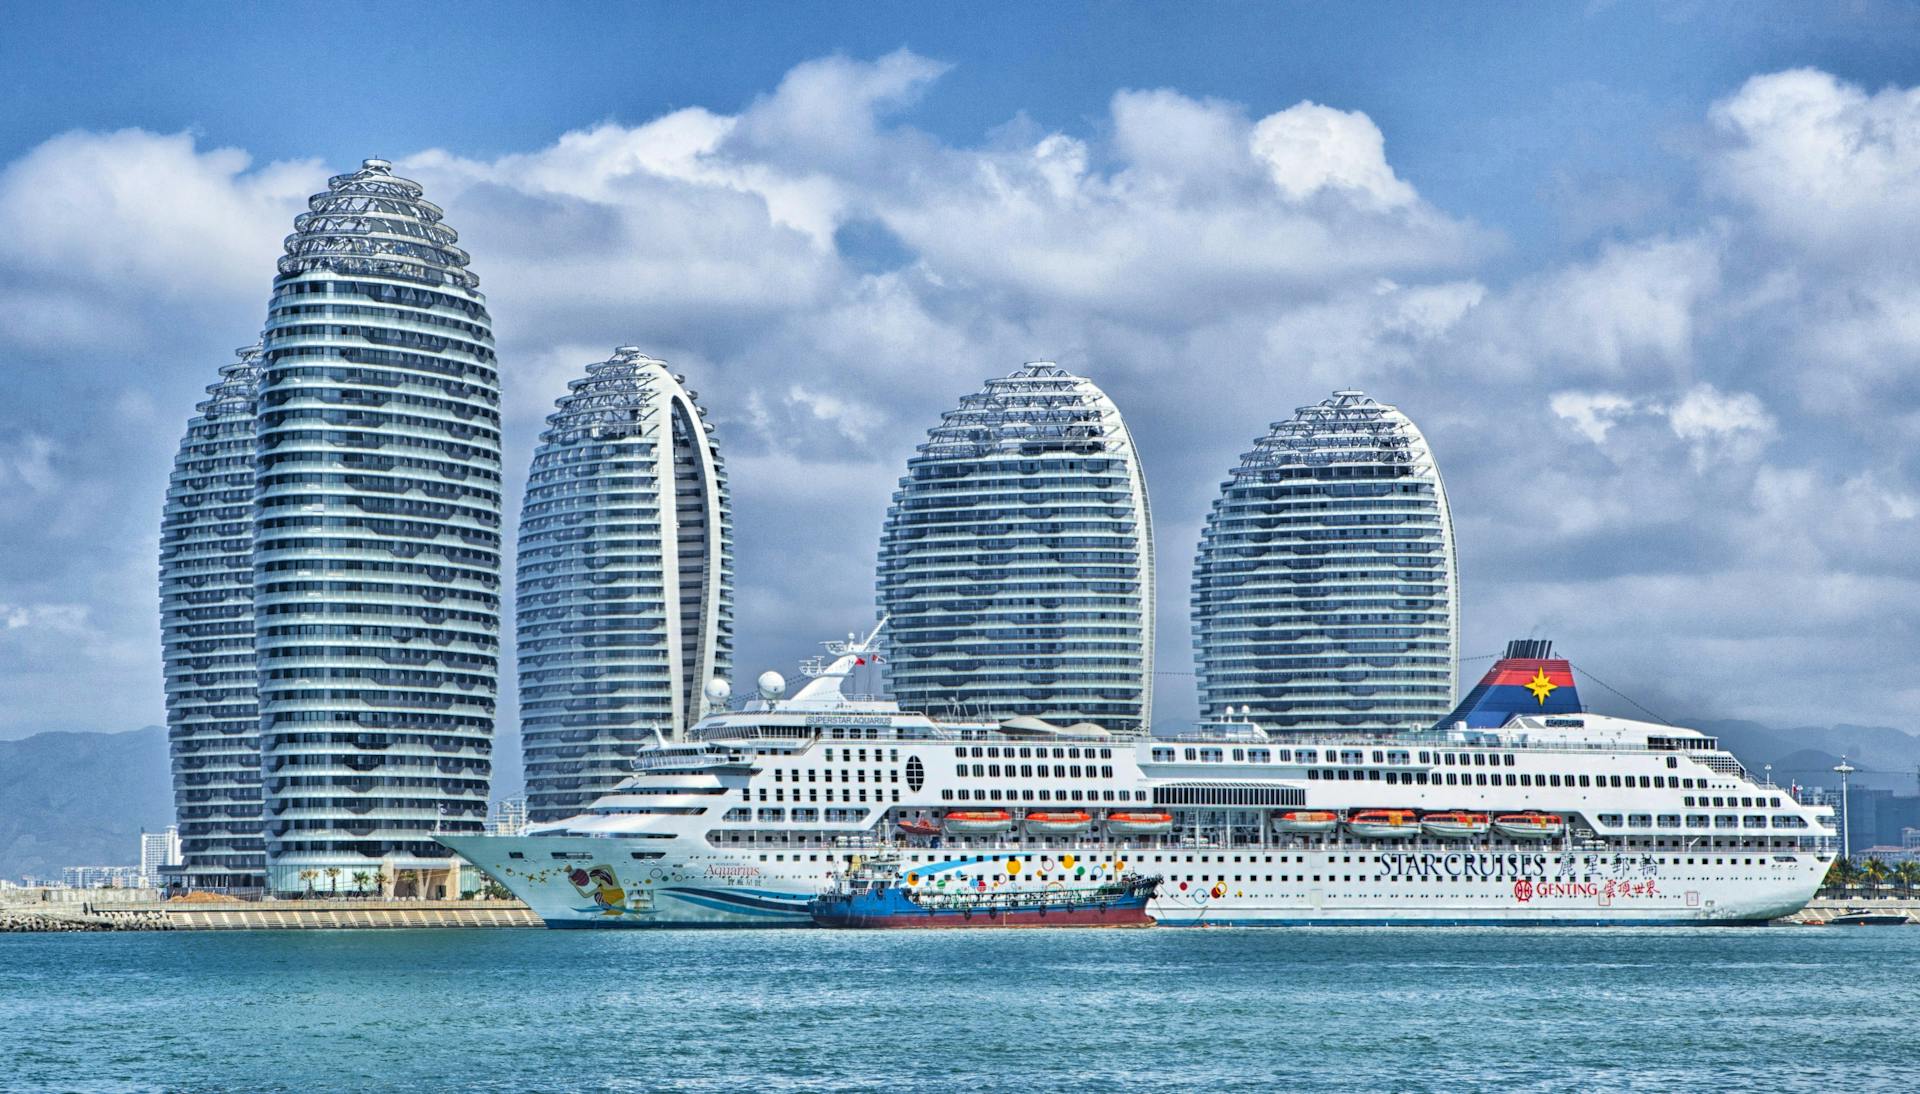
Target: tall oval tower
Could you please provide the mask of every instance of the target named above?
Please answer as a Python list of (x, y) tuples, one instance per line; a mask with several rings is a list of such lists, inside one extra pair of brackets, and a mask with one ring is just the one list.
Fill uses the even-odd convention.
[(706, 682), (731, 673), (733, 644), (731, 518), (724, 464), (695, 394), (666, 364), (623, 346), (569, 383), (534, 456), (519, 530), (516, 597), (516, 639), (529, 820), (550, 821), (574, 815), (629, 775), (636, 746), (656, 734), (675, 738), (702, 715)]
[(1088, 721), (1122, 734), (1146, 733), (1151, 725), (1154, 616), (1154, 556), (1148, 497), (1136, 448), (1116, 406), (1096, 385), (1049, 362), (1033, 362), (967, 396), (930, 431), (900, 482), (880, 535), (878, 605), (892, 620), (884, 636), (892, 692), (904, 707), (937, 714), (995, 718), (1033, 716), (1063, 724)]
[(458, 866), (434, 834), (481, 831), (487, 809), (499, 650), (501, 529), (500, 386), (487, 309), (456, 236), (418, 184), (394, 175), (385, 160), (366, 160), (359, 170), (331, 178), (287, 238), (265, 328), (259, 407), (254, 571), (268, 880), (273, 891), (349, 891), (379, 885), (428, 896), (452, 890)]
[(1425, 728), (1445, 717), (1453, 701), (1458, 639), (1458, 595), (1453, 532), (1441, 473), (1422, 433), (1404, 414), (1357, 391), (1344, 390), (1273, 425), (1233, 471), (1205, 524), (1195, 564), (1192, 603), (1202, 715), (1219, 719), (1230, 707), (1269, 729), (1327, 731), (1360, 727)]
[(170, 476), (160, 535), (160, 610), (169, 747), (184, 881), (190, 887), (219, 890), (259, 888), (265, 884), (251, 554), (255, 481), (255, 403), (261, 368), (261, 346), (237, 349), (235, 361), (223, 366), (187, 427)]

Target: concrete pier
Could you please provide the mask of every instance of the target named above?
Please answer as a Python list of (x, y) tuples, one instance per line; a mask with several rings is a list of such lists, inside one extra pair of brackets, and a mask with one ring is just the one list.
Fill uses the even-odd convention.
[(1798, 914), (1775, 921), (1781, 924), (1800, 925), (1823, 924), (1848, 911), (1853, 910), (1892, 914), (1904, 914), (1920, 925), (1920, 898), (1855, 898), (1847, 900), (1816, 899)]
[(212, 930), (541, 927), (541, 920), (518, 900), (398, 901), (358, 900), (287, 901), (218, 903), (173, 902), (160, 906), (173, 929)]
[(471, 928), (538, 928), (543, 923), (518, 900), (436, 900), (164, 901), (151, 899), (85, 901), (64, 899), (0, 904), (0, 932), (53, 931)]

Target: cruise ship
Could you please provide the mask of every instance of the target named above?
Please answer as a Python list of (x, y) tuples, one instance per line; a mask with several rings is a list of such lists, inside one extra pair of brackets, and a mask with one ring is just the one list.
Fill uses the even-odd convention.
[[(1758, 925), (1799, 910), (1814, 894), (1837, 850), (1830, 808), (1801, 805), (1785, 789), (1756, 780), (1713, 738), (1688, 729), (1584, 712), (1570, 665), (1541, 640), (1517, 641), (1441, 724), (1422, 732), (1270, 732), (1231, 715), (1175, 736), (1119, 738), (1092, 724), (939, 720), (848, 689), (849, 680), (876, 655), (878, 631), (830, 644), (791, 698), (777, 673), (762, 676), (758, 696), (702, 718), (679, 740), (662, 737), (639, 748), (631, 777), (576, 816), (515, 835), (438, 837), (527, 903), (552, 928), (811, 926), (809, 905), (835, 877), (877, 852), (899, 856), (909, 884), (943, 888), (1088, 884), (1137, 872), (1164, 878), (1148, 913), (1163, 926), (1407, 925)], [(708, 698), (726, 708), (726, 685), (715, 680)]]

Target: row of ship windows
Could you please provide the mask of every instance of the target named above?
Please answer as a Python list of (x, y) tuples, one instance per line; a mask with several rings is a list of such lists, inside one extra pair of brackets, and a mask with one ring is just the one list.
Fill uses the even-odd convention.
[[(958, 764), (956, 768), (956, 776), (967, 777), (970, 765), (973, 777), (1002, 777), (1002, 764)], [(1083, 765), (1078, 764), (1066, 765), (1051, 765), (1053, 777), (1096, 777), (1096, 765)], [(1028, 778), (1035, 777), (1035, 766), (1030, 764), (1018, 765), (1018, 777)], [(1100, 765), (1097, 769), (1097, 777), (1113, 778), (1114, 768), (1110, 765)], [(1016, 764), (1006, 764), (1004, 777), (1016, 777)], [(1039, 777), (1047, 777), (1048, 765), (1039, 765)]]
[[(845, 802), (869, 802), (868, 790), (864, 786), (856, 788), (840, 787), (838, 800)], [(872, 792), (871, 802), (884, 802), (890, 800), (897, 804), (900, 800), (900, 790), (896, 787), (891, 790), (889, 800), (888, 793), (876, 786)], [(779, 802), (787, 800), (785, 787), (774, 789), (770, 800), (768, 788), (761, 788), (758, 793), (758, 802), (774, 801)], [(816, 788), (806, 790), (808, 802), (835, 801), (834, 789), (830, 787), (825, 790), (825, 798), (821, 799), (821, 791)], [(792, 793), (792, 801), (800, 801), (801, 791), (797, 786)], [(750, 797), (752, 791), (742, 792)]]
[(1556, 774), (1500, 773), (1441, 773), (1309, 768), (1305, 774), (1309, 780), (1332, 781), (1381, 781), (1389, 785), (1428, 785), (1565, 787), (1680, 788), (1707, 787), (1708, 780), (1665, 776), (1624, 776)]
[(1024, 801), (1091, 802), (1135, 801), (1145, 802), (1150, 799), (1147, 791), (1110, 790), (1100, 791), (1064, 790), (1024, 790), (1020, 791), (983, 789), (975, 790), (942, 790), (941, 800), (1010, 802), (1016, 800)]
[[(1049, 758), (1049, 750), (1045, 747), (1020, 747), (1016, 750), (1014, 746), (972, 746), (956, 749), (957, 756), (985, 757), (990, 758)], [(1112, 757), (1112, 748), (1074, 747), (1052, 747), (1051, 758), (1080, 759), (1083, 753), (1086, 759), (1100, 758), (1107, 759)]]
[[(1311, 764), (1411, 764), (1415, 762), (1441, 766), (1516, 767), (1516, 753), (1463, 752), (1391, 749), (1326, 749), (1324, 758), (1318, 748), (1279, 749), (1257, 748), (1187, 747), (1179, 751), (1180, 758), (1190, 762), (1225, 762), (1230, 756), (1233, 763), (1262, 763), (1273, 762)], [(1153, 747), (1151, 755), (1154, 762), (1175, 762), (1176, 749), (1172, 747)], [(1676, 767), (1676, 758), (1667, 757), (1667, 767)], [(1640, 785), (1665, 785), (1657, 782), (1649, 784), (1643, 775)], [(1579, 786), (1588, 785), (1586, 776), (1580, 776)], [(1614, 776), (1613, 786), (1621, 786), (1620, 776)], [(1692, 788), (1695, 780), (1686, 780), (1685, 785)], [(1367, 776), (1378, 780), (1378, 772)]]
[[(818, 778), (819, 773), (817, 769), (806, 769), (805, 774), (805, 782), (839, 782), (844, 783), (855, 782), (864, 783), (868, 781), (868, 771), (864, 769), (839, 769), (837, 781), (833, 770), (826, 771), (824, 779)], [(899, 782), (899, 773), (896, 769), (885, 772), (892, 778), (882, 779), (883, 771), (875, 770), (871, 772), (873, 782), (878, 783), (884, 781)], [(783, 772), (780, 768), (773, 771), (773, 781), (778, 783), (783, 781), (783, 774), (791, 774), (791, 781), (797, 783), (801, 781), (801, 771)], [(876, 760), (880, 750), (876, 749)]]
[[(1739, 829), (1766, 829), (1769, 825), (1769, 817), (1765, 815), (1748, 815), (1744, 817), (1725, 815), (1708, 816), (1699, 814), (1687, 814), (1683, 826), (1690, 828)], [(1604, 827), (1646, 828), (1655, 826), (1655, 819), (1651, 815), (1637, 814), (1627, 815), (1623, 821), (1621, 814), (1601, 813), (1595, 818)], [(1772, 815), (1771, 826), (1778, 829), (1803, 829), (1809, 826), (1801, 816), (1787, 814)], [(1658, 816), (1657, 826), (1663, 828), (1682, 828), (1682, 816), (1662, 814)]]

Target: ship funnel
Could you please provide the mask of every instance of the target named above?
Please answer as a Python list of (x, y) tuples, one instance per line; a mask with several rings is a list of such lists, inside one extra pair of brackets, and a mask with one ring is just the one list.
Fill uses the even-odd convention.
[(1554, 657), (1551, 640), (1545, 639), (1519, 639), (1508, 642), (1505, 655), (1496, 662), (1453, 711), (1438, 723), (1436, 729), (1463, 722), (1470, 728), (1495, 728), (1507, 723), (1513, 716), (1527, 714), (1573, 714), (1583, 711), (1569, 661)]

